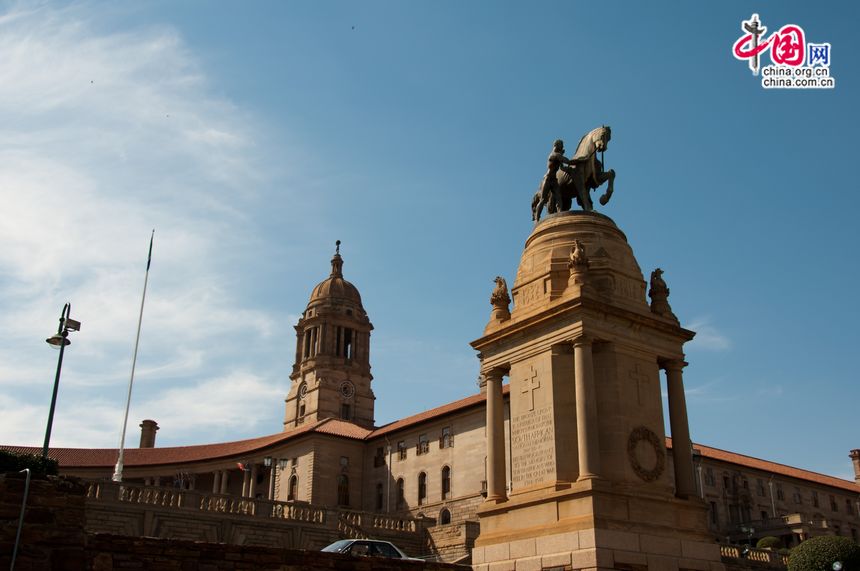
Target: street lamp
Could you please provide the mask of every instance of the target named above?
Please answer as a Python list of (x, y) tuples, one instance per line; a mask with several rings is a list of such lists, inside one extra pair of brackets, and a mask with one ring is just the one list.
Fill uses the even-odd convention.
[(47, 458), (55, 408), (61, 371), (64, 348), (72, 342), (68, 339), (68, 331), (79, 331), (81, 326), (80, 322), (69, 318), (70, 308), (70, 303), (66, 303), (63, 308), (59, 321), (58, 330), (56, 334), (45, 340), (51, 346), (59, 349), (58, 363), (55, 378), (44, 443), (42, 453), (42, 458)]

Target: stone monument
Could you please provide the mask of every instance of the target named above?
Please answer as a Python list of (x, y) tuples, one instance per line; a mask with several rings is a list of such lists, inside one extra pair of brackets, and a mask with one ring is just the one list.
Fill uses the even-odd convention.
[[(646, 300), (646, 282), (624, 234), (608, 216), (592, 211), (590, 201), (581, 196), (583, 211), (560, 211), (537, 223), (527, 240), (510, 294), (514, 302), (508, 318), (497, 304), (482, 337), (471, 344), (480, 353), (482, 386), (487, 398), (487, 497), (479, 512), (481, 532), (472, 555), (475, 569), (564, 569), (662, 571), (723, 569), (719, 549), (708, 532), (706, 504), (697, 496), (682, 376), (684, 365), (683, 345), (695, 335), (680, 326), (668, 303), (668, 289), (658, 268), (651, 276), (652, 304)], [(673, 449), (671, 459), (667, 454), (661, 392), (661, 371), (665, 371)], [(510, 379), (510, 409), (506, 423), (502, 387), (504, 376)]]

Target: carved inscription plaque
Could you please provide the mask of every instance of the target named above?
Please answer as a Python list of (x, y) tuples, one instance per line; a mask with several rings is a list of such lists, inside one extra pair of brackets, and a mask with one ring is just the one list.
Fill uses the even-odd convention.
[(555, 468), (554, 437), (554, 425), (551, 405), (530, 410), (514, 416), (511, 428), (512, 450), (512, 480), (515, 487), (523, 487), (539, 483), (549, 479), (554, 479)]
[(636, 301), (644, 301), (645, 297), (645, 283), (625, 278), (619, 278), (615, 284), (615, 293), (620, 296)]
[(523, 307), (539, 301), (543, 295), (543, 283), (540, 281), (536, 281), (522, 287), (515, 294), (515, 304), (519, 307)]

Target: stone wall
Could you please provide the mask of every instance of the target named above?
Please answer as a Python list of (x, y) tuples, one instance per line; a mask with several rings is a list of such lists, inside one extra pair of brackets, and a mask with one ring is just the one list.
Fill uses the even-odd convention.
[(159, 571), (234, 571), (245, 570), (310, 571), (337, 570), (384, 571), (401, 569), (434, 571), (461, 570), (465, 568), (451, 564), (416, 562), (378, 558), (363, 558), (323, 552), (276, 549), (254, 546), (243, 546), (145, 538), (133, 538), (100, 534), (89, 536), (86, 549), (87, 567), (93, 571), (107, 571), (142, 568)]
[[(16, 571), (43, 570), (69, 571), (83, 569), (85, 565), (85, 541), (84, 520), (86, 487), (78, 481), (52, 477), (50, 479), (31, 480), (23, 528), (15, 567)], [(0, 474), (0, 569), (9, 569), (25, 486), (25, 475), (16, 473)]]
[[(174, 539), (145, 538), (86, 532), (85, 525), (88, 516), (87, 499), (88, 485), (74, 479), (52, 477), (46, 480), (31, 481), (25, 514), (24, 526), (15, 567), (16, 571), (76, 571), (80, 570), (107, 571), (126, 569), (145, 569), (159, 571), (237, 571), (242, 570), (313, 571), (327, 569), (374, 571), (378, 570), (409, 569), (435, 571), (463, 569), (455, 565), (354, 557), (311, 550), (296, 550), (249, 545), (235, 545)], [(16, 474), (0, 474), (0, 568), (9, 569), (25, 483), (24, 476)], [(194, 526), (199, 516), (189, 514), (186, 519)], [(171, 503), (173, 496), (161, 495), (161, 501)]]
[(428, 552), (435, 553), (438, 561), (455, 562), (471, 562), (471, 552), (480, 530), (478, 522), (461, 521), (460, 523), (430, 527), (427, 531)]

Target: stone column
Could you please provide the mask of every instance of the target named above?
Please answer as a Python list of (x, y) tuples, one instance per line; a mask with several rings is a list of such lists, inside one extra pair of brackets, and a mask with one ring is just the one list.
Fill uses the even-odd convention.
[(662, 366), (666, 370), (670, 424), (672, 441), (676, 494), (680, 497), (692, 497), (696, 495), (692, 455), (692, 444), (690, 436), (682, 374), (682, 370), (688, 363), (678, 360), (663, 361)]
[(850, 451), (849, 457), (850, 457), (852, 461), (855, 475), (855, 482), (860, 486), (860, 449), (854, 449)]
[(243, 497), (248, 497), (249, 486), (250, 482), (250, 471), (246, 470), (243, 470), (243, 479), (241, 495)]
[(272, 458), (272, 465), (269, 471), (268, 500), (275, 500), (275, 487), (276, 469), (277, 458)]
[(229, 476), (229, 472), (226, 470), (222, 470), (220, 480), (220, 494), (227, 494), (228, 492)]
[(213, 483), (212, 494), (216, 494), (220, 492), (221, 482), (221, 472), (222, 471), (218, 470), (213, 472)]
[(504, 404), (502, 390), (503, 371), (496, 369), (485, 374), (487, 399), (486, 410), (487, 467), (487, 494), (486, 501), (500, 502), (507, 500), (506, 493), (504, 435)]
[(577, 439), (579, 463), (579, 474), (577, 481), (598, 478), (600, 470), (598, 432), (596, 395), (594, 385), (594, 377), (592, 357), (592, 340), (583, 335), (573, 340), (577, 434)]
[(248, 488), (248, 497), (255, 498), (256, 494), (256, 487), (258, 471), (258, 464), (254, 463), (251, 467), (250, 476), (250, 480)]

